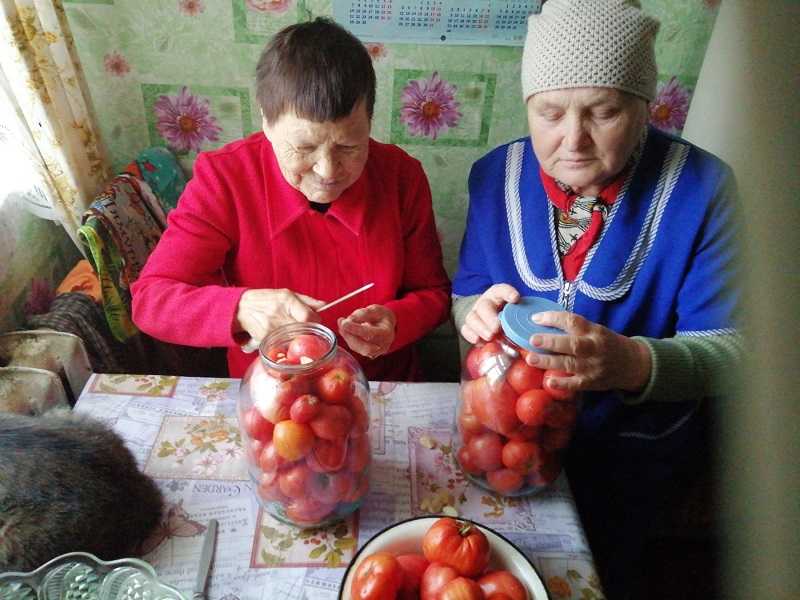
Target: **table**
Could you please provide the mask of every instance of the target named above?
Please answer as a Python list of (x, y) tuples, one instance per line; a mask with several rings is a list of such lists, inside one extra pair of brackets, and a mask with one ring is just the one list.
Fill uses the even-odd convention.
[(93, 416), (114, 428), (124, 439), (142, 469), (157, 481), (168, 503), (164, 521), (146, 545), (145, 559), (154, 566), (162, 580), (191, 595), (205, 525), (211, 517), (219, 521), (218, 543), (209, 588), (209, 600), (291, 600), (307, 598), (325, 600), (336, 598), (343, 570), (360, 545), (388, 524), (405, 518), (441, 512), (447, 506), (502, 533), (531, 557), (554, 599), (603, 598), (594, 564), (564, 474), (549, 491), (523, 499), (502, 498), (468, 483), (454, 462), (451, 446), (451, 429), (459, 386), (451, 383), (372, 383), (369, 407), (373, 458), (370, 493), (361, 509), (346, 521), (324, 530), (298, 530), (271, 519), (259, 509), (246, 469), (236, 415), (239, 380), (165, 376), (94, 374), (89, 380), (74, 409)]

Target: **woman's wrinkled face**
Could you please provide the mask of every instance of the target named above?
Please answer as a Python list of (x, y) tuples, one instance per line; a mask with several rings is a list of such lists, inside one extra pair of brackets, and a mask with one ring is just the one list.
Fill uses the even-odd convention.
[(540, 92), (530, 97), (527, 102), (528, 119), (534, 153), (546, 173), (585, 195), (595, 195), (601, 191), (605, 184), (622, 170), (636, 147), (646, 122), (648, 106), (642, 98), (613, 89), (601, 88), (575, 88)]
[(359, 102), (348, 116), (336, 121), (317, 122), (299, 117), (292, 113), (285, 113), (270, 125), (263, 119), (263, 130), (273, 147), (282, 174), (288, 183), (312, 201), (322, 203), (332, 203), (359, 178), (367, 161), (371, 123), (364, 102)]

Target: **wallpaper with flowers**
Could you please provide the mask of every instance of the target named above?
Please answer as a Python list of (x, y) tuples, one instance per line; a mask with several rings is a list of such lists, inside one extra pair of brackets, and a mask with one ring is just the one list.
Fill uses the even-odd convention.
[[(177, 153), (188, 170), (199, 151), (215, 148), (259, 129), (260, 121), (254, 90), (254, 69), (260, 52), (270, 35), (290, 23), (332, 13), (332, 0), (64, 0), (104, 137), (115, 167), (121, 167), (146, 145), (166, 145)], [(520, 47), (433, 46), (397, 44), (388, 39), (381, 43), (367, 43), (379, 80), (372, 135), (378, 139), (399, 144), (423, 162), (430, 179), (448, 270), (455, 268), (467, 202), (466, 179), (471, 163), (496, 145), (526, 134), (526, 122), (519, 90)], [(672, 132), (681, 131), (716, 13), (718, 0), (641, 0), (642, 7), (663, 21), (656, 54), (661, 72), (657, 98), (650, 110), (654, 124)]]

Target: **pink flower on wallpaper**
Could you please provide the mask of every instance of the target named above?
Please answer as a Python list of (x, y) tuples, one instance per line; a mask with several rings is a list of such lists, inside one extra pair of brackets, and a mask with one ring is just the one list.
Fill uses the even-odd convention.
[(214, 116), (210, 114), (208, 100), (194, 96), (185, 85), (176, 96), (160, 95), (154, 105), (154, 112), (157, 118), (156, 126), (159, 132), (172, 148), (178, 151), (199, 151), (202, 143), (207, 140), (217, 142), (219, 134), (222, 130)]
[(126, 59), (118, 51), (114, 51), (104, 56), (104, 67), (107, 73), (116, 77), (123, 77), (128, 74), (130, 70), (130, 66)]
[(178, 4), (180, 12), (188, 16), (195, 16), (205, 11), (204, 3), (200, 0), (180, 0)]
[(54, 298), (55, 294), (48, 280), (41, 278), (34, 278), (31, 282), (30, 290), (23, 310), (27, 316), (47, 313)]
[(387, 50), (384, 44), (368, 42), (364, 44), (373, 62), (375, 62), (387, 56)]
[(458, 110), (459, 104), (455, 99), (456, 86), (440, 78), (438, 72), (434, 72), (430, 79), (410, 81), (404, 88), (401, 97), (402, 107), (400, 113), (400, 121), (405, 123), (411, 135), (430, 137), (435, 140), (441, 131), (457, 126), (462, 114)]
[(669, 133), (679, 134), (683, 128), (686, 120), (689, 106), (690, 94), (689, 90), (682, 86), (673, 75), (667, 83), (659, 83), (656, 96), (650, 105), (650, 123), (660, 129)]
[(246, 3), (252, 10), (260, 12), (265, 12), (282, 13), (287, 11), (293, 3), (293, 0), (246, 0)]

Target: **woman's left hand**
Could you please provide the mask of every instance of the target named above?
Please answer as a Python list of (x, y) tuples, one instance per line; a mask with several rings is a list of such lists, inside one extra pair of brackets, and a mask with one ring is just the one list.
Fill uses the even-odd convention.
[(347, 317), (338, 319), (339, 332), (353, 351), (368, 358), (373, 359), (386, 353), (394, 340), (395, 334), (396, 316), (390, 309), (382, 305), (375, 304), (356, 310)]
[(535, 334), (530, 341), (534, 347), (548, 350), (556, 354), (529, 353), (526, 359), (528, 363), (539, 368), (565, 371), (572, 375), (561, 377), (549, 376), (547, 384), (555, 388), (571, 391), (615, 389), (638, 393), (648, 384), (651, 370), (651, 357), (649, 348), (641, 342), (622, 335), (573, 313), (558, 311), (545, 311), (535, 315), (533, 321), (539, 325), (554, 327), (564, 330), (565, 334)]

